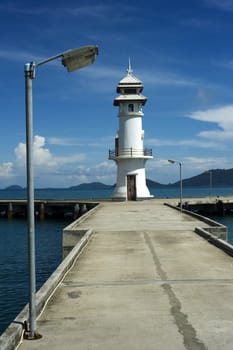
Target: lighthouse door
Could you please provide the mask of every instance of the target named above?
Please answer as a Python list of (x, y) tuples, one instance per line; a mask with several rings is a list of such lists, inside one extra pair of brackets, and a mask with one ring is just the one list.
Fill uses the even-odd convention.
[(136, 200), (136, 175), (127, 175), (127, 199), (130, 200)]

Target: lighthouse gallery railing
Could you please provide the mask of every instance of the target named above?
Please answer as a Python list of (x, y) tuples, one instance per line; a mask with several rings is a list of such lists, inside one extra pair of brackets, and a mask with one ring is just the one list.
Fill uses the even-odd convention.
[(146, 149), (144, 149), (124, 148), (123, 149), (115, 150), (109, 150), (109, 159), (113, 159), (120, 156), (140, 157), (141, 156), (152, 156), (152, 149), (144, 148)]

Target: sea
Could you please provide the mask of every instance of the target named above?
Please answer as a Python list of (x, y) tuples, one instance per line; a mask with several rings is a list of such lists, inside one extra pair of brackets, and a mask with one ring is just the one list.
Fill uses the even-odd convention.
[[(28, 274), (27, 223), (25, 219), (17, 219), (9, 220), (4, 218), (0, 218), (0, 317), (0, 334), (4, 331), (26, 304), (28, 300)], [(60, 263), (62, 258), (62, 231), (71, 221), (70, 217), (61, 219), (50, 219), (43, 221), (36, 221), (35, 225), (36, 247), (36, 268), (37, 290), (38, 290)], [(106, 199), (111, 198), (112, 192), (112, 188), (102, 190), (87, 191), (64, 189), (43, 189), (35, 190), (35, 199)], [(233, 187), (183, 187), (183, 198), (198, 197), (210, 197), (233, 196)], [(179, 198), (180, 194), (180, 187), (162, 187), (160, 188), (151, 188), (149, 192), (157, 198)], [(0, 190), (0, 199), (26, 199), (26, 192), (23, 190)], [(228, 227), (229, 235), (228, 239), (229, 243), (233, 244), (233, 215), (222, 217), (214, 217), (215, 220), (222, 223)]]

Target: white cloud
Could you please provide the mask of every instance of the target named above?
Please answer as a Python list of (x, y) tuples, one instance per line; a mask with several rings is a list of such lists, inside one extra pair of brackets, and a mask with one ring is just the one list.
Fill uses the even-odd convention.
[[(209, 169), (224, 168), (229, 168), (229, 158), (225, 157), (202, 157), (188, 156), (176, 161), (176, 163), (181, 162), (183, 168), (191, 173), (193, 173), (194, 168), (196, 172), (204, 171)], [(160, 168), (165, 170), (163, 171), (167, 171), (167, 167), (169, 167), (170, 171), (173, 169), (172, 164), (168, 162), (168, 159), (156, 159), (150, 162), (149, 162), (147, 167), (149, 170), (153, 170), (156, 168)], [(173, 170), (176, 171), (178, 170)]]
[(75, 138), (71, 138), (53, 137), (48, 137), (47, 141), (48, 141), (49, 144), (59, 146), (65, 146), (70, 147), (77, 146), (85, 146), (87, 145), (86, 142), (80, 140)]
[(198, 120), (205, 122), (208, 122), (217, 124), (218, 128), (215, 130), (208, 131), (210, 130), (199, 132), (199, 136), (206, 138), (217, 140), (227, 140), (232, 139), (233, 135), (233, 105), (229, 105), (222, 107), (213, 109), (209, 109), (204, 111), (198, 111), (191, 113), (191, 114), (187, 116), (193, 119)]
[(0, 165), (0, 177), (2, 178), (6, 178), (14, 176), (13, 171), (13, 163), (11, 162), (5, 162), (1, 164)]
[(15, 149), (16, 160), (17, 164), (21, 167), (25, 167), (26, 161), (26, 144), (22, 143), (19, 143)]
[(97, 148), (102, 148), (102, 147), (106, 149), (106, 144), (108, 143), (112, 143), (112, 140), (114, 140), (114, 136), (110, 136), (102, 137), (94, 139), (93, 138), (89, 139), (87, 138), (83, 139), (77, 138), (71, 138), (53, 137), (48, 137), (47, 140), (49, 144), (59, 146), (65, 146), (69, 147), (69, 146), (73, 147), (74, 146), (79, 147), (83, 147), (88, 148), (86, 147)]
[(205, 169), (216, 168), (221, 167), (222, 169), (225, 165), (229, 166), (229, 159), (222, 157), (197, 157), (191, 156), (190, 157), (186, 157), (183, 159), (183, 163), (188, 167), (191, 166), (196, 168), (194, 169)]
[[(33, 163), (34, 167), (46, 167), (46, 169), (53, 167), (57, 165), (56, 161), (50, 152), (49, 149), (45, 148), (45, 138), (41, 136), (36, 135), (34, 138), (33, 147)], [(25, 168), (26, 160), (26, 144), (22, 143), (19, 143), (17, 147), (15, 149), (16, 160), (17, 164), (21, 167), (24, 166)]]
[[(111, 184), (115, 181), (116, 171), (115, 163), (106, 161), (90, 166), (85, 164), (86, 157), (85, 154), (71, 154), (67, 156), (55, 156), (46, 145), (46, 139), (42, 136), (36, 135), (34, 138), (33, 148), (35, 177), (35, 186), (40, 187), (67, 187), (78, 184), (82, 182), (87, 182), (98, 181)], [(19, 143), (15, 150), (16, 159), (15, 168), (17, 175), (25, 178), (26, 150), (26, 145), (23, 143)], [(57, 140), (60, 144), (61, 140)]]
[(195, 139), (197, 140), (182, 140), (178, 141), (178, 145), (182, 146), (186, 146), (200, 148), (206, 148), (204, 149), (211, 148), (218, 148), (219, 150), (219, 144), (215, 142), (212, 142), (200, 141), (200, 139)]
[(74, 169), (74, 172), (80, 176), (80, 175), (84, 175), (88, 177), (95, 177), (96, 179), (105, 176), (111, 176), (116, 174), (116, 167), (114, 163), (115, 162), (107, 161), (103, 161), (105, 162), (101, 162), (90, 167), (86, 166), (78, 166), (78, 167)]
[(116, 174), (116, 166), (114, 162), (110, 161), (105, 161), (98, 164), (93, 167), (94, 172), (96, 175), (97, 179), (102, 179), (107, 178), (110, 176), (115, 176)]
[(85, 160), (86, 158), (85, 154), (74, 154), (76, 155), (63, 156), (65, 157), (58, 156), (54, 157), (54, 161), (55, 160), (57, 165), (73, 164), (77, 164), (75, 163)]
[(233, 140), (233, 131), (225, 131), (219, 130), (217, 131), (203, 131), (199, 133), (199, 137), (200, 136), (204, 138), (210, 139), (214, 139), (218, 141), (229, 140)]
[[(42, 136), (37, 135), (34, 137), (33, 150), (33, 164), (35, 169), (37, 173), (56, 172), (66, 164), (72, 164), (76, 165), (80, 161), (85, 159), (85, 154), (72, 154), (68, 156), (54, 156), (48, 148), (46, 148), (46, 139)], [(22, 143), (19, 143), (15, 150), (16, 159), (16, 163), (20, 168), (25, 167), (26, 161), (26, 144)]]
[(34, 163), (36, 167), (41, 166), (45, 166), (49, 168), (57, 165), (57, 161), (56, 160), (53, 156), (49, 150), (50, 149), (45, 148), (45, 138), (41, 136), (36, 135), (34, 139), (34, 155), (33, 153), (34, 159)]
[(53, 145), (64, 146), (75, 146), (79, 145), (79, 143), (76, 139), (70, 138), (53, 137), (49, 137), (48, 140), (49, 143)]
[(153, 146), (159, 147), (180, 146), (186, 146), (198, 148), (206, 148), (204, 149), (213, 148), (217, 148), (221, 147), (217, 142), (203, 141), (199, 139), (181, 140), (169, 139), (170, 140), (165, 139), (161, 140), (162, 139), (147, 139), (146, 141), (148, 145)]
[(197, 111), (190, 114), (190, 118), (195, 119), (210, 122), (214, 122), (219, 124), (223, 127), (226, 125), (230, 125), (233, 129), (233, 105), (230, 105), (222, 107), (213, 109), (209, 109), (204, 111)]
[[(82, 164), (77, 166), (70, 169), (62, 170), (62, 169), (55, 174), (56, 178), (56, 182), (57, 186), (66, 187), (76, 185), (81, 183), (98, 182), (102, 182), (108, 184), (113, 184), (116, 180), (116, 167), (114, 163), (105, 161), (91, 166), (86, 166)], [(46, 180), (49, 184), (51, 180), (50, 177)], [(53, 188), (55, 183), (52, 183)]]

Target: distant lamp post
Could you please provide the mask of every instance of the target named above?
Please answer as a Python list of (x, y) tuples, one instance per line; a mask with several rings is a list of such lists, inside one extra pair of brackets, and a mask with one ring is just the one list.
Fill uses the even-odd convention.
[(212, 170), (209, 170), (209, 197), (213, 196), (212, 195), (212, 189), (213, 183), (212, 178), (213, 180), (212, 175)]
[(32, 81), (35, 77), (36, 68), (41, 65), (56, 59), (60, 58), (63, 65), (67, 68), (68, 72), (72, 72), (76, 70), (92, 64), (98, 54), (98, 46), (86, 46), (70, 50), (44, 60), (38, 63), (32, 62), (26, 63), (24, 67), (25, 79), (25, 96), (26, 118), (26, 150), (27, 157), (26, 161), (27, 177), (27, 208), (28, 236), (28, 253), (29, 275), (29, 327), (28, 339), (35, 339), (39, 336), (36, 330), (36, 307), (35, 303), (36, 283), (35, 254), (35, 233), (34, 210), (34, 187), (33, 164), (33, 119), (32, 96)]
[(180, 211), (182, 212), (183, 201), (182, 188), (182, 163), (179, 161), (174, 160), (170, 159), (167, 161), (172, 164), (176, 164), (175, 163), (179, 164), (179, 168), (180, 180)]

